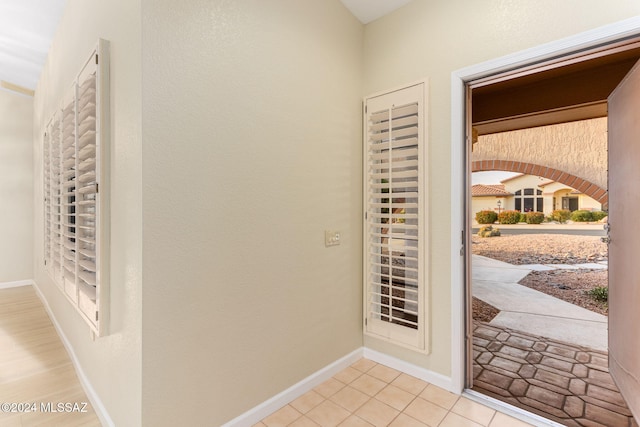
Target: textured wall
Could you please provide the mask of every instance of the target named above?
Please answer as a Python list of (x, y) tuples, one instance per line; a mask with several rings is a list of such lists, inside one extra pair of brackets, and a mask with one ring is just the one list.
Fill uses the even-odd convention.
[(607, 185), (607, 118), (588, 120), (481, 136), (475, 145), (472, 157), (472, 161), (493, 160), (510, 160), (531, 163), (554, 168), (582, 178), (606, 189)]
[(429, 107), (429, 216), (432, 226), (429, 232), (429, 278), (431, 282), (429, 307), (432, 327), (432, 354), (425, 356), (366, 336), (365, 345), (446, 375), (451, 373), (451, 348), (460, 344), (451, 342), (451, 246), (459, 244), (458, 236), (452, 237), (450, 219), (459, 213), (449, 211), (451, 197), (451, 73), (456, 70), (560, 39), (640, 14), (640, 3), (636, 0), (617, 0), (606, 4), (599, 0), (568, 0), (560, 2), (553, 0), (521, 1), (507, 0), (414, 0), (399, 10), (365, 26), (364, 94), (374, 93), (428, 77), (430, 82)]
[[(116, 426), (139, 426), (141, 418), (141, 342), (141, 249), (142, 245), (140, 147), (141, 132), (140, 75), (140, 1), (122, 0), (68, 0), (37, 87), (34, 102), (34, 119), (33, 151), (35, 158), (35, 234), (34, 267), (35, 279), (72, 347), (83, 370)], [(110, 268), (110, 310), (109, 335), (93, 340), (90, 335), (88, 326), (52, 281), (43, 267), (42, 137), (48, 121), (70, 88), (73, 80), (98, 42), (98, 37), (110, 41), (111, 155), (110, 184)]]
[[(338, 0), (307, 1), (281, 0), (210, 1), (144, 0), (143, 5), (143, 158), (144, 206), (143, 369), (143, 425), (148, 426), (218, 426), (271, 397), (362, 345), (362, 106), (362, 49), (363, 27)], [(324, 244), (324, 229), (341, 230), (341, 245), (327, 248)]]
[(33, 209), (34, 205), (33, 188), (34, 181), (33, 170), (32, 132), (33, 98), (0, 89), (0, 201), (0, 237), (0, 283), (31, 279), (33, 278)]

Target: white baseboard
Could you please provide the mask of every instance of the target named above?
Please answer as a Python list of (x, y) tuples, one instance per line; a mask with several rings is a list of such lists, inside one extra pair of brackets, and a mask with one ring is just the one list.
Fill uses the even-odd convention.
[(423, 380), (449, 391), (454, 389), (451, 378), (444, 376), (401, 360), (367, 348), (358, 349), (318, 371), (270, 399), (226, 423), (221, 427), (244, 427), (253, 425), (330, 378), (363, 357)]
[(222, 427), (244, 427), (254, 425), (269, 415), (322, 383), (363, 357), (363, 349), (360, 348), (334, 362), (309, 376), (287, 389), (241, 415), (224, 424)]
[(363, 357), (417, 378), (456, 394), (460, 394), (454, 385), (451, 378), (418, 366), (394, 357), (368, 348), (364, 348)]
[(115, 427), (115, 424), (109, 415), (104, 405), (84, 372), (74, 351), (71, 345), (54, 315), (45, 297), (35, 282), (33, 280), (28, 284), (33, 284), (36, 293), (42, 302), (61, 340), (69, 355), (81, 385), (92, 405), (102, 425), (102, 426)]
[(6, 282), (0, 283), (0, 289), (4, 289), (17, 287), (24, 286), (33, 285), (35, 284), (33, 280), (29, 279), (25, 280)]

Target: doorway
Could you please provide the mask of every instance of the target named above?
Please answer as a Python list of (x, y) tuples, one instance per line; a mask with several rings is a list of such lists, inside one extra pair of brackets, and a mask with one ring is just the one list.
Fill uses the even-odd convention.
[[(555, 106), (548, 98), (539, 102), (540, 113), (526, 111), (525, 97), (514, 96), (519, 89), (518, 79), (537, 79), (542, 72), (552, 77), (556, 84), (564, 78), (562, 86), (582, 72), (585, 77), (596, 69), (590, 66), (596, 64), (612, 68), (607, 62), (621, 52), (631, 56), (637, 55), (636, 46), (632, 47), (640, 33), (640, 24), (637, 20), (632, 23), (632, 30), (618, 26), (611, 26), (604, 32), (584, 34), (559, 44), (560, 48), (546, 46), (526, 52), (518, 57), (508, 58), (459, 71), (453, 74), (454, 113), (452, 124), (453, 139), (461, 141), (461, 147), (452, 147), (453, 167), (453, 193), (458, 188), (464, 196), (459, 201), (454, 197), (454, 207), (459, 202), (462, 212), (466, 213), (459, 224), (453, 224), (451, 235), (455, 236), (456, 226), (463, 231), (463, 237), (459, 263), (454, 261), (453, 277), (460, 279), (461, 283), (471, 283), (470, 252), (470, 220), (467, 207), (469, 203), (468, 193), (470, 170), (469, 164), (471, 139), (471, 122), (477, 122), (470, 108), (465, 109), (464, 105), (471, 106), (470, 86), (479, 84), (486, 86), (501, 84), (504, 89), (502, 96), (509, 94), (515, 102), (503, 101), (493, 113), (494, 118), (482, 121), (494, 132), (510, 127), (523, 129), (529, 127), (582, 119), (586, 116), (599, 117), (606, 113), (606, 99), (611, 89), (604, 89), (607, 93), (598, 100), (587, 100), (590, 95), (583, 93), (556, 97), (565, 101), (571, 98), (571, 103)], [(472, 346), (463, 346), (458, 361), (465, 372), (471, 373)], [(465, 333), (470, 336), (471, 326), (470, 317), (467, 313), (466, 318), (454, 320), (454, 326), (460, 326), (460, 340), (464, 342)], [(470, 286), (463, 286), (459, 293), (460, 301), (468, 301), (467, 305), (461, 306), (463, 312), (468, 313), (471, 299)], [(628, 58), (630, 64), (615, 83), (614, 88), (636, 60)], [(473, 379), (460, 378), (463, 388), (467, 388)], [(539, 91), (542, 84), (539, 80), (533, 86)], [(562, 67), (572, 72), (562, 76)], [(455, 173), (460, 173), (461, 178), (456, 179)], [(572, 45), (571, 52), (565, 48)], [(522, 56), (529, 58), (523, 61)]]

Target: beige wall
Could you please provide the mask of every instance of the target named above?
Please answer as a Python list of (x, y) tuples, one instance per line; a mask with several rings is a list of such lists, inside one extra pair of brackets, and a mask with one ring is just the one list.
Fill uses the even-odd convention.
[[(362, 48), (363, 27), (338, 0), (309, 1), (289, 0), (248, 0), (243, 2), (143, 0), (143, 263), (143, 425), (220, 425), (280, 392), (337, 359), (362, 346), (361, 253), (362, 201), (361, 156)], [(342, 231), (341, 246), (326, 248), (324, 244), (324, 229)]]
[(0, 207), (0, 263), (0, 283), (33, 279), (33, 208), (34, 202), (33, 191), (34, 175), (33, 177), (32, 135), (33, 98), (5, 90), (0, 90), (0, 199), (3, 203)]
[(490, 210), (498, 213), (498, 207), (497, 202), (500, 201), (501, 205), (500, 211), (511, 209), (508, 205), (511, 200), (511, 205), (513, 205), (512, 198), (499, 197), (493, 196), (478, 196), (472, 198), (471, 217), (473, 224), (476, 225), (478, 224), (475, 218), (476, 213), (486, 210)]
[[(141, 248), (142, 244), (141, 221), (141, 144), (140, 3), (128, 0), (68, 0), (38, 85), (34, 102), (34, 125), (33, 150), (35, 157), (35, 280), (48, 302), (65, 335), (69, 340), (83, 370), (117, 426), (140, 426), (141, 412)], [(110, 335), (95, 340), (91, 339), (88, 327), (43, 270), (42, 199), (42, 137), (47, 123), (99, 39), (103, 38), (111, 42), (111, 158), (111, 311)]]
[(595, 119), (554, 125), (481, 136), (474, 148), (472, 161), (491, 160), (514, 160), (551, 167), (569, 173), (587, 180), (605, 189), (607, 188), (607, 117)]
[(415, 0), (394, 13), (365, 26), (364, 59), (364, 93), (368, 94), (414, 81), (428, 76), (430, 80), (429, 124), (430, 158), (429, 166), (431, 238), (428, 265), (431, 270), (431, 302), (432, 354), (425, 356), (392, 346), (369, 337), (365, 339), (366, 346), (383, 351), (445, 375), (451, 375), (451, 318), (450, 229), (452, 212), (446, 207), (450, 206), (451, 100), (451, 73), (455, 70), (631, 17), (640, 13), (640, 3), (634, 0), (620, 0), (604, 3), (598, 0), (571, 0), (560, 2), (549, 0), (518, 2), (498, 0), (463, 1)]

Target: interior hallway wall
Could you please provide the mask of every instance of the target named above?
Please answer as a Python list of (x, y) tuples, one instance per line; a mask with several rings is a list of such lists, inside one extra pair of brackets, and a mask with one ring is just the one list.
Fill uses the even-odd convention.
[[(35, 279), (65, 335), (69, 340), (83, 370), (102, 401), (116, 426), (139, 426), (141, 422), (141, 255), (142, 242), (141, 209), (141, 73), (140, 1), (127, 0), (67, 0), (65, 9), (54, 38), (36, 92), (34, 103), (34, 117), (33, 151), (35, 158), (35, 238), (34, 259)], [(111, 211), (110, 323), (108, 336), (92, 340), (89, 328), (50, 278), (43, 265), (42, 138), (48, 122), (71, 88), (72, 83), (98, 42), (99, 37), (110, 42), (111, 67), (111, 140), (110, 201)]]
[(33, 189), (34, 179), (33, 175), (32, 136), (33, 97), (0, 89), (0, 237), (0, 283), (33, 279), (33, 208), (34, 204)]
[[(361, 162), (362, 45), (363, 27), (338, 0), (307, 1), (281, 0), (209, 1), (143, 0), (143, 277), (143, 425), (222, 425), (362, 345), (361, 258), (362, 219)], [(341, 231), (341, 245), (328, 248), (323, 244), (326, 229)]]
[(430, 270), (431, 355), (425, 356), (367, 337), (364, 343), (369, 347), (388, 353), (447, 376), (451, 375), (451, 223), (451, 217), (461, 213), (450, 212), (451, 198), (451, 73), (456, 70), (622, 20), (640, 14), (640, 3), (634, 0), (617, 0), (605, 3), (598, 0), (568, 0), (560, 2), (549, 0), (530, 1), (488, 0), (469, 1), (415, 0), (404, 7), (389, 15), (365, 26), (364, 69), (364, 94), (381, 91), (428, 77), (430, 82), (429, 119), (429, 178), (430, 258), (427, 262)]

